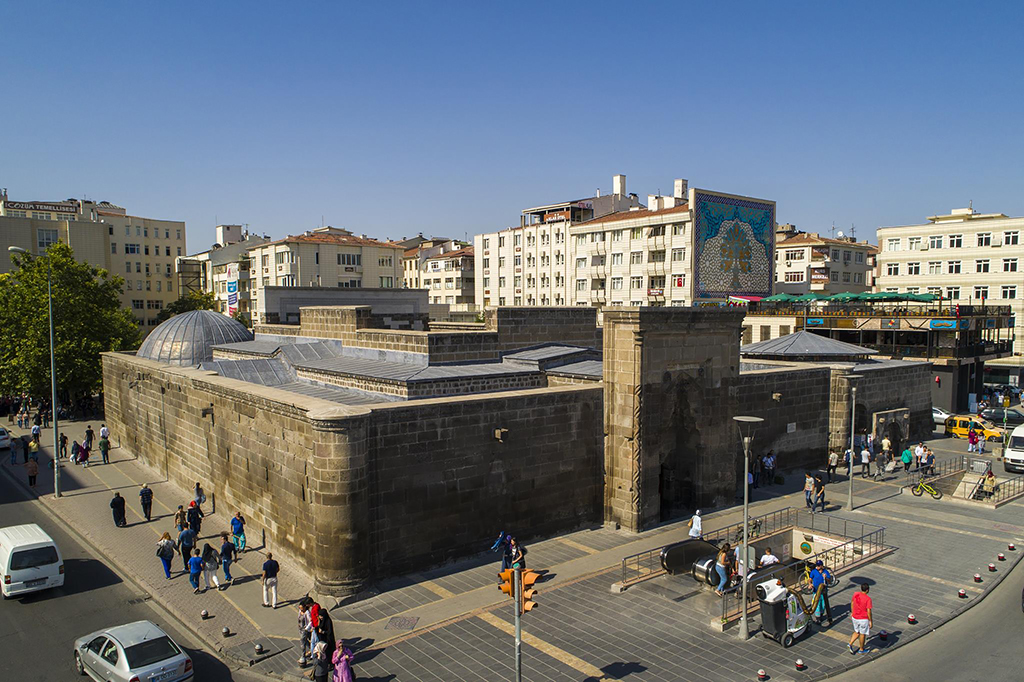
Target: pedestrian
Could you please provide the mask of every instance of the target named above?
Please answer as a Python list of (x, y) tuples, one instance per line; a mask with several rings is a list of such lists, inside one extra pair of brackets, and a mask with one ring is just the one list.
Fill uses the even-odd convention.
[(701, 539), (703, 534), (702, 527), (701, 511), (699, 509), (694, 512), (688, 524), (689, 529), (688, 534), (691, 539)]
[(311, 627), (310, 640), (310, 650), (311, 652), (319, 641), (319, 633), (320, 613), (321, 607), (318, 602), (312, 602), (310, 606), (310, 623)]
[(194, 488), (194, 501), (196, 506), (199, 507), (206, 502), (206, 497), (200, 484), (200, 482), (196, 482)]
[(27, 453), (25, 458), (26, 464), (28, 460), (33, 460), (38, 461), (39, 439), (31, 439), (28, 443), (26, 451)]
[(102, 436), (98, 442), (98, 447), (100, 451), (101, 455), (102, 462), (105, 464), (109, 464), (109, 454), (110, 444), (108, 439)]
[(179, 533), (187, 526), (187, 515), (182, 505), (178, 505), (178, 507), (174, 514), (173, 522), (176, 528)]
[(220, 553), (212, 546), (208, 543), (205, 543), (201, 555), (203, 562), (203, 572), (205, 587), (204, 591), (210, 589), (211, 581), (219, 591), (220, 587), (217, 571), (221, 564)]
[(194, 530), (189, 527), (187, 522), (178, 536), (178, 547), (182, 557), (185, 571), (189, 571), (192, 554), (198, 539)]
[(311, 629), (309, 607), (312, 600), (307, 596), (302, 599), (298, 606), (299, 611), (297, 621), (300, 638), (300, 658), (297, 663), (301, 667), (305, 667), (307, 663), (307, 658), (310, 653), (310, 643)]
[(354, 682), (355, 678), (352, 668), (353, 652), (343, 644), (339, 643), (341, 645), (336, 647), (332, 660), (334, 667), (333, 679), (332, 682)]
[(876, 481), (880, 479), (884, 480), (885, 469), (888, 459), (888, 450), (882, 449), (875, 454), (875, 472), (872, 479)]
[(76, 464), (78, 464), (78, 460), (81, 449), (81, 447), (77, 440), (73, 442), (71, 449), (71, 461)]
[(240, 554), (245, 551), (246, 539), (244, 530), (245, 524), (245, 520), (240, 511), (238, 511), (231, 520), (232, 536), (236, 551), (236, 560), (240, 558)]
[(518, 568), (523, 569), (527, 568), (525, 560), (526, 550), (513, 536), (509, 536), (508, 543), (508, 550), (510, 554), (510, 567), (514, 569)]
[(198, 537), (201, 532), (201, 528), (202, 520), (205, 515), (195, 501), (191, 501), (186, 514), (188, 524), (196, 533)]
[(804, 490), (805, 496), (805, 506), (813, 511), (813, 503), (814, 477), (810, 471), (805, 471), (805, 478)]
[(861, 473), (862, 478), (868, 478), (871, 458), (871, 453), (868, 447), (866, 446), (860, 451)]
[(165, 572), (165, 579), (171, 579), (171, 563), (175, 554), (175, 544), (169, 532), (164, 532), (157, 544), (156, 556), (160, 558)]
[(821, 512), (825, 512), (825, 484), (821, 474), (817, 472), (814, 477), (814, 498), (811, 511), (814, 513), (818, 503), (821, 507)]
[(34, 489), (36, 486), (36, 482), (38, 474), (38, 464), (36, 460), (31, 459), (23, 465), (25, 468), (28, 480), (29, 487)]
[(767, 485), (773, 485), (775, 482), (776, 462), (776, 458), (773, 450), (770, 450), (765, 457), (765, 474)]
[(833, 621), (828, 594), (828, 587), (827, 583), (832, 577), (830, 571), (824, 567), (823, 561), (817, 560), (815, 563), (815, 568), (811, 571), (810, 575), (812, 583), (812, 594), (817, 595), (816, 603), (813, 614), (814, 619), (817, 624), (821, 625), (824, 618), (828, 619), (829, 626), (832, 626)]
[(62, 432), (59, 437), (59, 451), (58, 456), (62, 459), (66, 459), (68, 455), (68, 438), (66, 434)]
[[(869, 590), (869, 584), (861, 584), (860, 591), (854, 594), (851, 603), (851, 617), (853, 628), (853, 634), (848, 644), (851, 654), (864, 653), (868, 652), (865, 647), (867, 638), (873, 625), (872, 610), (872, 601), (868, 594)], [(859, 648), (855, 647), (855, 643), (859, 641)]]
[(983, 432), (979, 432), (978, 435), (978, 439), (976, 452), (979, 454), (984, 454), (985, 448), (986, 439)]
[(828, 455), (827, 464), (828, 483), (832, 483), (839, 463), (839, 454), (837, 450), (833, 449)]
[(759, 486), (763, 463), (762, 462), (762, 458), (758, 455), (754, 455), (751, 469), (752, 479), (752, 488), (758, 488)]
[(90, 424), (85, 431), (85, 438), (84, 442), (85, 446), (91, 449), (93, 442), (94, 436), (94, 432)]
[(933, 476), (935, 475), (935, 454), (930, 448), (926, 448), (924, 463), (925, 474)]
[(978, 435), (972, 425), (968, 433), (968, 445), (967, 452), (969, 453), (973, 452), (977, 449), (978, 439)]
[(326, 652), (326, 642), (318, 642), (313, 648), (313, 659), (314, 667), (310, 678), (315, 682), (328, 682), (328, 678), (330, 674), (331, 661)]
[(189, 580), (194, 589), (194, 594), (199, 594), (200, 590), (199, 581), (199, 577), (203, 569), (203, 561), (200, 555), (199, 549), (193, 548), (190, 557), (187, 561), (187, 569), (189, 573)]
[(102, 424), (99, 434), (100, 438), (109, 439), (110, 432), (109, 431), (105, 424)]
[(151, 516), (153, 496), (153, 491), (149, 487), (147, 483), (143, 483), (139, 493), (141, 508), (142, 506), (143, 515), (147, 521), (151, 521)]
[(31, 429), (31, 433), (32, 439), (37, 440), (41, 437), (41, 427), (38, 423), (32, 425)]
[(125, 500), (121, 496), (119, 492), (115, 492), (113, 498), (110, 503), (110, 507), (112, 510), (115, 526), (120, 527), (124, 527), (127, 525), (126, 520)]
[(229, 540), (227, 532), (221, 532), (222, 543), (220, 549), (220, 557), (225, 579), (227, 582), (225, 587), (234, 583), (230, 571), (230, 566), (235, 556), (235, 545)]
[(278, 581), (279, 565), (277, 561), (273, 559), (272, 553), (268, 552), (267, 558), (262, 567), (262, 574), (261, 579), (263, 587), (263, 606), (276, 609), (278, 594)]
[(770, 547), (766, 547), (764, 553), (758, 561), (757, 569), (762, 569), (768, 566), (779, 564), (779, 560), (777, 556), (773, 554)]
[(886, 435), (882, 440), (882, 451), (886, 453), (888, 459), (892, 459), (891, 446), (891, 440)]
[(914, 457), (909, 444), (908, 444), (901, 454), (901, 460), (903, 464), (904, 470), (905, 473), (909, 473), (910, 467)]
[(717, 595), (722, 595), (724, 590), (727, 585), (729, 580), (729, 576), (727, 568), (729, 561), (729, 555), (731, 548), (729, 543), (725, 542), (720, 549), (716, 557), (716, 561), (715, 568), (719, 577), (719, 584), (714, 590)]
[(844, 454), (844, 461), (846, 468), (846, 474), (848, 478), (852, 476), (852, 468), (854, 460), (854, 450), (850, 447), (846, 447)]
[(17, 466), (17, 454), (22, 444), (21, 438), (12, 438), (10, 447), (11, 459), (11, 466)]
[(328, 659), (331, 659), (336, 648), (336, 643), (332, 617), (326, 609), (321, 606), (319, 612), (318, 624), (316, 630), (317, 638), (319, 642), (325, 644), (325, 649)]
[(919, 443), (915, 448), (914, 453), (915, 471), (919, 470), (922, 465), (922, 461), (924, 454), (925, 448), (923, 442), (919, 442)]

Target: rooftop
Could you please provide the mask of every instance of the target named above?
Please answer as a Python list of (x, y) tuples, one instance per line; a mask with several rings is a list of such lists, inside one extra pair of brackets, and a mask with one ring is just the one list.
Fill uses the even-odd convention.
[(800, 233), (777, 243), (777, 248), (784, 247), (814, 245), (833, 245), (847, 247), (872, 248), (875, 246), (867, 242), (859, 242), (840, 239), (835, 239), (822, 237), (817, 233)]
[(744, 357), (767, 357), (791, 359), (810, 358), (847, 358), (872, 355), (877, 354), (878, 351), (833, 339), (805, 331), (800, 331), (772, 339), (742, 346), (739, 353)]
[(677, 206), (653, 211), (645, 208), (641, 208), (633, 210), (616, 212), (585, 222), (577, 223), (574, 227), (584, 226), (607, 223), (619, 222), (643, 218), (666, 216), (681, 213), (689, 213), (689, 207), (687, 202)]
[(250, 249), (288, 243), (305, 243), (328, 244), (343, 246), (371, 246), (383, 248), (403, 249), (402, 245), (392, 242), (386, 242), (367, 237), (333, 232), (317, 232), (313, 231), (298, 235), (292, 235), (281, 239), (250, 247)]

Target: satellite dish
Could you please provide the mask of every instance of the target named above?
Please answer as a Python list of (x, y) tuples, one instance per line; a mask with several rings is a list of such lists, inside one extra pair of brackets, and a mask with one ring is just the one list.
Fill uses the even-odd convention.
[(840, 231), (836, 233), (838, 238), (842, 238), (845, 236), (844, 233), (845, 232)]

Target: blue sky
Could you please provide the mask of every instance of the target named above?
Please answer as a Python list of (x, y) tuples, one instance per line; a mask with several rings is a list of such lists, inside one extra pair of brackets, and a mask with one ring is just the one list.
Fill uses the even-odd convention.
[(125, 205), (134, 214), (187, 221), (190, 252), (209, 247), (215, 221), (248, 223), (253, 230), (281, 237), (326, 223), (383, 238), (432, 233), (460, 237), (516, 224), (521, 208), (610, 191), (612, 174), (625, 173), (629, 192), (670, 192), (673, 178), (686, 177), (692, 186), (777, 200), (779, 220), (827, 234), (830, 224), (872, 239), (875, 226), (912, 223), (973, 201), (976, 209), (1024, 216), (1023, 60), (1019, 42), (1024, 10), (1021, 3), (396, 3), (52, 3), (6, 4), (0, 54), (4, 86), (0, 182), (16, 200), (49, 200), (82, 195)]

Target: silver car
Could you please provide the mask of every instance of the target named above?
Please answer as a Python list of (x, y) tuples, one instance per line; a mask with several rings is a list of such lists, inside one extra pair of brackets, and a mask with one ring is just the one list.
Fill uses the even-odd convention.
[(932, 410), (933, 420), (936, 425), (940, 426), (944, 426), (946, 419), (947, 419), (955, 414), (942, 408), (933, 406)]
[(162, 630), (150, 621), (139, 621), (91, 633), (75, 641), (74, 654), (75, 667), (80, 675), (87, 675), (98, 682), (177, 682), (193, 679), (193, 665), (191, 660), (175, 642)]

